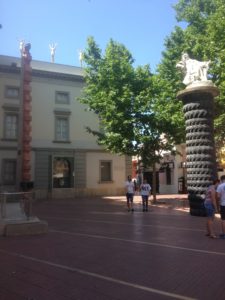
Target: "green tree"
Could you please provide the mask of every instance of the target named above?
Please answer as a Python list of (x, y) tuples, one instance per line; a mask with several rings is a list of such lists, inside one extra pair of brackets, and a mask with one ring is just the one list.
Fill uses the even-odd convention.
[(220, 96), (215, 99), (215, 137), (217, 149), (221, 148), (224, 144), (225, 138), (225, 132), (223, 128), (225, 127), (225, 49), (225, 39), (224, 35), (225, 27), (225, 5), (224, 0), (180, 0), (175, 6), (177, 20), (183, 24), (184, 29), (178, 26), (174, 30), (165, 41), (165, 50), (162, 56), (162, 60), (158, 67), (159, 76), (169, 83), (165, 88), (166, 99), (170, 99), (169, 107), (176, 107), (176, 95), (178, 91), (184, 88), (182, 84), (182, 74), (175, 68), (176, 64), (180, 59), (183, 52), (187, 52), (190, 56), (199, 60), (210, 60), (211, 62), (209, 73), (212, 80), (220, 91)]
[[(145, 167), (153, 166), (153, 170), (156, 162), (159, 162), (163, 150), (172, 150), (175, 141), (179, 139), (178, 128), (175, 118), (171, 123), (171, 116), (168, 111), (163, 114), (165, 102), (161, 102), (162, 96), (162, 80), (151, 73), (149, 65), (134, 68), (133, 64), (134, 60), (131, 54), (123, 45), (111, 40), (108, 42), (104, 55), (92, 37), (87, 40), (87, 48), (84, 53), (86, 87), (80, 101), (85, 104), (98, 115), (100, 122), (100, 127), (98, 131), (87, 128), (88, 131), (96, 136), (98, 143), (111, 152), (119, 154), (130, 155), (137, 155), (141, 160)], [(153, 193), (155, 196), (155, 186), (153, 186)]]

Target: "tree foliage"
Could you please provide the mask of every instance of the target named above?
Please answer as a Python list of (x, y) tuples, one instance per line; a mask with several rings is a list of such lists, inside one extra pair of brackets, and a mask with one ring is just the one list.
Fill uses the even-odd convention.
[(151, 73), (149, 65), (141, 66), (134, 68), (133, 64), (134, 60), (131, 54), (125, 46), (114, 41), (110, 40), (103, 55), (101, 50), (92, 37), (88, 37), (87, 46), (83, 56), (85, 64), (85, 76), (86, 86), (81, 101), (97, 114), (100, 121), (100, 127), (98, 131), (88, 128), (88, 131), (96, 136), (99, 144), (104, 146), (108, 150), (115, 153), (140, 156), (145, 166), (149, 166), (159, 161), (162, 150), (167, 150), (172, 149), (174, 142), (180, 138), (175, 113), (168, 110), (164, 113), (166, 103), (162, 97), (162, 86), (163, 82), (158, 76)]
[(210, 78), (220, 90), (220, 96), (215, 99), (215, 136), (217, 148), (224, 146), (225, 136), (225, 56), (225, 4), (224, 0), (180, 0), (175, 6), (177, 21), (185, 23), (185, 28), (177, 26), (165, 41), (165, 50), (163, 54), (162, 60), (158, 67), (159, 76), (168, 82), (169, 88), (167, 97), (170, 98), (171, 107), (175, 102), (177, 92), (184, 87), (181, 83), (182, 77), (178, 70), (176, 70), (175, 65), (180, 59), (183, 52), (187, 52), (192, 57), (198, 60), (210, 60), (211, 62), (209, 73), (210, 74)]
[(185, 87), (182, 83), (183, 76), (176, 68), (176, 64), (181, 58), (182, 53), (186, 52), (192, 57), (198, 60), (211, 60), (209, 73), (212, 80), (220, 90), (220, 95), (215, 100), (215, 135), (217, 147), (224, 145), (225, 137), (225, 37), (225, 5), (224, 0), (180, 0), (175, 6), (177, 20), (186, 26), (176, 26), (170, 36), (165, 39), (165, 50), (162, 54), (162, 60), (158, 67), (156, 74), (151, 73), (149, 65), (133, 68), (134, 59), (125, 46), (114, 41), (110, 40), (103, 54), (92, 37), (88, 38), (87, 48), (84, 54), (86, 87), (81, 101), (97, 114), (101, 125), (99, 131), (94, 131), (89, 127), (89, 132), (96, 135), (98, 142), (111, 152), (132, 155), (141, 155), (143, 160), (149, 165), (159, 160), (160, 150), (171, 149), (173, 144), (184, 140), (184, 122), (181, 102), (177, 100), (177, 92)]

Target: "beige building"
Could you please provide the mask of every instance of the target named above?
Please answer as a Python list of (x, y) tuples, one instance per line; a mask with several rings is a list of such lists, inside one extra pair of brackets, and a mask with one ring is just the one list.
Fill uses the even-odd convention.
[[(161, 162), (155, 165), (156, 169), (156, 192), (160, 194), (175, 194), (179, 193), (184, 194), (187, 192), (186, 180), (187, 175), (186, 168), (186, 144), (176, 145), (176, 155), (171, 154), (171, 152), (164, 152)], [(140, 166), (138, 166), (138, 162), (137, 157), (133, 157), (132, 164), (133, 169), (132, 170), (132, 176), (137, 182), (137, 183), (141, 182), (145, 177), (151, 186), (153, 182), (153, 172), (152, 168), (143, 168)]]
[(163, 158), (158, 166), (159, 178), (159, 190), (160, 194), (170, 194), (185, 193), (187, 192), (186, 181), (187, 177), (186, 170), (186, 146), (185, 144), (181, 144), (176, 146), (176, 150), (177, 154), (173, 155), (169, 152), (164, 154)]
[[(131, 174), (132, 163), (129, 157), (113, 155), (98, 146), (94, 137), (86, 131), (86, 126), (98, 130), (99, 125), (97, 116), (86, 109), (77, 99), (81, 94), (84, 83), (83, 72), (82, 68), (32, 60), (31, 64), (32, 68), (32, 152), (32, 178), (37, 199), (49, 197), (69, 197), (78, 195), (120, 195), (124, 193), (124, 182), (128, 174)], [(16, 175), (18, 141), (20, 137), (19, 129), (20, 105), (20, 58), (6, 56), (0, 56), (0, 175), (0, 191), (6, 191), (15, 190), (18, 179)]]

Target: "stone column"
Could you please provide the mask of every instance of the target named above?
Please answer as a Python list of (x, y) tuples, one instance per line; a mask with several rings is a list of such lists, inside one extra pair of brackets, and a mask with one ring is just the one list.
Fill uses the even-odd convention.
[(31, 118), (31, 99), (32, 101), (31, 92), (31, 86), (30, 84), (32, 80), (32, 70), (30, 65), (32, 58), (30, 52), (31, 44), (26, 44), (23, 49), (22, 58), (22, 66), (21, 68), (23, 73), (22, 88), (23, 93), (22, 98), (22, 133), (21, 131), (22, 137), (22, 159), (21, 182), (21, 188), (25, 191), (29, 190), (33, 188), (33, 183), (31, 180)]
[(192, 84), (178, 93), (177, 97), (183, 101), (183, 110), (185, 119), (186, 131), (186, 148), (187, 170), (187, 189), (190, 206), (190, 215), (205, 216), (204, 203), (203, 205), (205, 192), (209, 184), (211, 184), (213, 180), (217, 178), (217, 171), (214, 140), (214, 129), (213, 125), (214, 113), (214, 97), (219, 94), (219, 90), (210, 81), (200, 82)]

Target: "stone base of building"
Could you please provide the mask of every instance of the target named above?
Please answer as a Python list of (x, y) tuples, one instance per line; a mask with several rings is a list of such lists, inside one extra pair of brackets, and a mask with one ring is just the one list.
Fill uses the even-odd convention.
[(36, 189), (34, 192), (35, 196), (35, 200), (56, 199), (72, 199), (77, 197), (100, 196), (119, 196), (125, 194), (124, 188), (104, 188), (100, 189), (88, 188), (78, 188), (80, 189), (74, 188), (54, 188), (56, 189), (49, 190), (49, 191), (45, 189)]
[(31, 235), (35, 235), (44, 234), (48, 232), (48, 223), (45, 221), (40, 220), (36, 217), (33, 217), (26, 221), (24, 220), (1, 220), (0, 225), (0, 235), (7, 236), (12, 236)]

